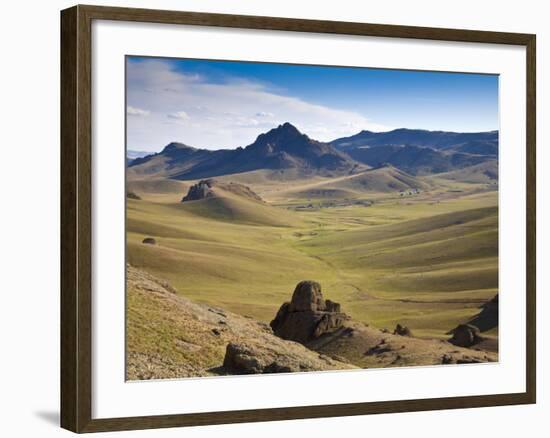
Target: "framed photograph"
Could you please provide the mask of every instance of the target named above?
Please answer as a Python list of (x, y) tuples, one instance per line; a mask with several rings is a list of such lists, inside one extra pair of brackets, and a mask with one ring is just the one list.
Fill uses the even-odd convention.
[(61, 424), (76, 433), (536, 403), (535, 271), (535, 35), (496, 32), (87, 6), (76, 6), (61, 12), (61, 209)]

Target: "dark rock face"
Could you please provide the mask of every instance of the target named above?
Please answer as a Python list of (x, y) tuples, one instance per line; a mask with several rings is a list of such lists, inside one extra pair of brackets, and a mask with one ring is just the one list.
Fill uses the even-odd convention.
[(493, 298), (485, 303), (481, 307), (480, 313), (475, 316), (469, 321), (467, 323), (476, 327), (482, 332), (484, 332), (498, 326), (499, 318), (499, 306), (498, 293)]
[(142, 242), (144, 244), (156, 245), (156, 241), (155, 239), (151, 237), (146, 237), (148, 238), (144, 238)]
[(480, 329), (470, 324), (459, 324), (452, 332), (453, 335), (449, 342), (457, 346), (464, 347), (470, 347), (482, 341), (484, 338), (480, 336)]
[(202, 180), (197, 183), (189, 188), (187, 195), (183, 197), (181, 202), (192, 201), (209, 198), (208, 197), (213, 197), (213, 193), (211, 189), (214, 182), (215, 181), (211, 179), (206, 180)]
[(394, 335), (407, 336), (412, 336), (412, 334), (411, 330), (407, 327), (400, 324), (397, 324), (395, 329), (393, 333)]
[(323, 299), (320, 283), (312, 281), (301, 281), (296, 287), (290, 303), (286, 302), (281, 306), (275, 318), (270, 324), (275, 334), (284, 339), (304, 343), (310, 340), (315, 339), (326, 333), (332, 332), (342, 327), (344, 323), (348, 318), (346, 314), (341, 312), (341, 305), (332, 301)]
[(310, 311), (321, 311), (325, 310), (325, 303), (322, 296), (320, 284), (313, 281), (301, 281), (296, 287), (291, 300), (289, 311), (293, 312)]

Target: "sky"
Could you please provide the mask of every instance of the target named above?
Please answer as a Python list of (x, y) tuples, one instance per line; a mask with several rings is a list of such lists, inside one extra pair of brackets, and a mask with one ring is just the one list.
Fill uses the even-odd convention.
[(126, 57), (127, 149), (152, 152), (162, 150), (168, 143), (176, 141), (195, 147), (212, 149), (244, 147), (252, 143), (258, 135), (285, 122), (290, 122), (310, 137), (323, 142), (355, 134), (362, 130), (381, 131), (403, 128), (468, 132), (498, 130), (498, 76), (492, 75), (347, 67), (314, 66), (247, 62), (138, 57)]

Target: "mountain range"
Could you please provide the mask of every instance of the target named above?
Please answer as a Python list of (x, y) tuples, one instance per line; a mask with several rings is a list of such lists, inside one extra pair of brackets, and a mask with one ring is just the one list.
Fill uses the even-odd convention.
[(379, 133), (368, 131), (364, 131), (352, 136), (334, 140), (330, 143), (341, 151), (345, 151), (349, 156), (358, 161), (371, 166), (378, 166), (384, 163), (388, 163), (412, 174), (442, 173), (479, 164), (498, 157), (498, 131), (471, 133), (462, 133), (405, 129), (397, 129), (392, 131)]
[(214, 150), (200, 149), (176, 142), (168, 144), (161, 152), (143, 157), (138, 157), (129, 162), (129, 175), (137, 177), (162, 177), (180, 180), (199, 179), (264, 169), (277, 170), (293, 169), (303, 176), (312, 175), (330, 176), (355, 174), (371, 168), (391, 165), (414, 175), (447, 172), (496, 160), (498, 156), (498, 131), (467, 133), (402, 129), (378, 133), (364, 130), (353, 136), (337, 139), (331, 142), (322, 142), (312, 139), (287, 122), (258, 136), (253, 143), (243, 148)]
[(440, 131), (433, 131), (401, 128), (386, 132), (374, 132), (364, 130), (352, 136), (337, 139), (331, 142), (332, 145), (343, 150), (351, 150), (367, 146), (371, 147), (382, 146), (400, 146), (404, 145), (424, 147), (428, 147), (439, 150), (486, 155), (498, 155), (498, 131), (494, 131), (471, 133), (463, 133)]

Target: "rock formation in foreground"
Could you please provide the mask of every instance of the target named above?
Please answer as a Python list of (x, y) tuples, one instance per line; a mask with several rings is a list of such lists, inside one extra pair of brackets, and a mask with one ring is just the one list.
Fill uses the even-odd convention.
[(416, 338), (408, 327), (398, 323), (393, 333), (387, 330), (371, 327), (367, 324), (354, 320), (342, 311), (340, 304), (324, 299), (318, 282), (311, 281), (301, 281), (296, 287), (290, 301), (283, 304), (270, 324), (275, 334), (281, 338), (298, 342), (313, 350), (338, 360), (351, 363), (362, 368), (468, 363), (491, 362), (498, 360), (498, 343), (486, 344), (477, 343), (485, 340), (475, 334), (480, 332), (474, 326), (472, 333), (459, 330), (456, 335), (456, 343), (438, 339), (430, 339)]
[(344, 361), (340, 361), (311, 350), (300, 344), (284, 340), (274, 335), (266, 323), (247, 318), (213, 306), (195, 303), (178, 294), (169, 284), (131, 265), (127, 265), (127, 364), (126, 375), (129, 380), (160, 379), (219, 375), (352, 369), (357, 367)]
[(314, 282), (300, 282), (290, 302), (282, 306), (275, 324), (276, 331), (298, 339), (308, 339), (301, 343), (283, 339), (275, 334), (268, 324), (209, 305), (195, 303), (182, 296), (167, 283), (135, 267), (127, 265), (127, 379), (132, 380), (174, 378), (236, 374), (246, 374), (315, 371), (426, 365), (490, 362), (498, 360), (498, 353), (479, 349), (483, 344), (475, 344), (475, 349), (456, 346), (444, 340), (418, 338), (389, 333), (352, 319), (342, 312), (339, 305), (322, 297), (320, 286)]
[(459, 324), (456, 328), (451, 331), (453, 335), (449, 341), (451, 344), (456, 345), (462, 347), (471, 347), (479, 343), (485, 339), (480, 335), (480, 331), (477, 327), (470, 324)]
[(323, 334), (333, 332), (342, 327), (344, 322), (348, 317), (345, 313), (341, 312), (341, 308), (340, 304), (327, 300), (325, 301), (322, 295), (320, 283), (312, 281), (301, 281), (296, 287), (290, 302), (285, 302), (280, 308), (276, 315), (275, 319), (271, 321), (270, 325), (276, 335), (284, 339), (304, 343), (310, 340), (318, 338)]

